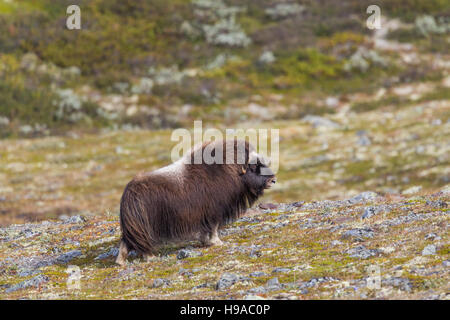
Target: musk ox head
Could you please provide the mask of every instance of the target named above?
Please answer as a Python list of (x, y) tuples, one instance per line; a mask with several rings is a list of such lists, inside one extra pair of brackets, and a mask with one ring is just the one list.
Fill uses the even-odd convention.
[(253, 150), (250, 154), (248, 162), (244, 167), (242, 173), (242, 178), (245, 184), (254, 194), (258, 196), (262, 195), (265, 189), (270, 189), (272, 185), (276, 183), (276, 179), (275, 175), (269, 167), (269, 160), (258, 154)]
[[(208, 142), (197, 148), (192, 152), (189, 158), (191, 164), (203, 165), (216, 171), (220, 171), (224, 170), (233, 176), (238, 172), (239, 180), (244, 185), (248, 192), (257, 197), (263, 195), (264, 190), (271, 188), (276, 181), (275, 175), (269, 167), (269, 160), (256, 152), (254, 146), (243, 140), (235, 139), (231, 140)], [(221, 168), (217, 168), (218, 164)]]

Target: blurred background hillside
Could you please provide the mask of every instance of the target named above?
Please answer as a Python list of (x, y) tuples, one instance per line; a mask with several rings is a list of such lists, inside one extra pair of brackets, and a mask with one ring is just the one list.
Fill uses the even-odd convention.
[[(450, 2), (446, 0), (395, 0), (374, 2), (367, 0), (257, 0), (88, 0), (0, 0), (0, 165), (0, 224), (86, 212), (95, 213), (108, 211), (116, 214), (121, 193), (127, 181), (140, 170), (149, 170), (170, 163), (171, 129), (181, 127), (192, 128), (194, 120), (201, 119), (205, 125), (223, 128), (280, 128), (280, 161), (279, 184), (266, 195), (265, 201), (290, 201), (344, 198), (366, 190), (392, 195), (413, 194), (441, 188), (449, 183), (450, 123)], [(376, 3), (381, 9), (381, 30), (368, 30), (366, 7)], [(74, 4), (81, 8), (81, 30), (66, 29), (67, 7)]]

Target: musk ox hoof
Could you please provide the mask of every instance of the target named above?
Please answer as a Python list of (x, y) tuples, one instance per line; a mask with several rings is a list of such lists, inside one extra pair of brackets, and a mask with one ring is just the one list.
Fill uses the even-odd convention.
[(215, 246), (222, 246), (224, 243), (218, 238), (214, 239), (213, 238), (210, 242), (210, 245)]
[(221, 240), (217, 238), (218, 239), (209, 239), (205, 241), (202, 241), (203, 246), (209, 247), (210, 246), (220, 246), (224, 244)]
[(122, 267), (126, 266), (126, 261), (124, 260), (122, 260), (118, 258), (119, 259), (116, 259), (115, 263), (120, 266)]

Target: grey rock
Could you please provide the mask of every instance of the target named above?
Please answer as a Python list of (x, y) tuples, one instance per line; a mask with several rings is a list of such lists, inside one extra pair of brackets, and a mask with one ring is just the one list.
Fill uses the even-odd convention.
[(281, 222), (273, 226), (274, 229), (276, 229), (284, 227), (288, 225), (289, 225), (289, 221), (284, 221), (282, 222)]
[(299, 287), (300, 289), (311, 288), (312, 288), (322, 283), (333, 281), (334, 281), (338, 280), (332, 277), (321, 277), (319, 278), (313, 278), (306, 282), (303, 282)]
[(39, 274), (42, 272), (39, 270), (27, 269), (23, 269), (18, 272), (19, 277), (26, 277), (37, 274)]
[(354, 248), (347, 250), (347, 255), (348, 253), (350, 257), (362, 259), (367, 259), (371, 257), (375, 256), (379, 254), (379, 251), (376, 249), (367, 249), (365, 246), (361, 245)]
[(358, 229), (353, 229), (345, 232), (342, 236), (342, 239), (346, 239), (353, 238), (357, 241), (363, 241), (364, 238), (373, 238), (373, 236), (374, 234), (372, 229), (368, 228), (356, 228)]
[(367, 146), (371, 145), (371, 140), (367, 134), (367, 132), (363, 130), (357, 132), (358, 139), (357, 144), (361, 146)]
[(170, 286), (170, 281), (168, 279), (158, 278), (156, 279), (154, 279), (152, 284), (152, 288), (159, 288), (163, 287), (164, 288)]
[(127, 269), (123, 270), (121, 270), (118, 274), (119, 277), (125, 277), (134, 273), (134, 271), (135, 271), (133, 267), (128, 267)]
[(29, 228), (28, 228), (24, 229), (24, 230), (20, 232), (20, 236), (25, 236), (23, 237), (28, 238), (38, 235), (42, 234), (41, 233), (36, 231)]
[(290, 268), (286, 268), (279, 267), (275, 268), (272, 271), (272, 273), (288, 273), (292, 270)]
[(249, 290), (248, 291), (249, 293), (258, 294), (263, 294), (268, 292), (268, 289), (263, 286), (257, 286), (259, 287), (252, 288)]
[(94, 260), (103, 260), (111, 257), (115, 257), (117, 256), (119, 252), (118, 248), (112, 248), (106, 252), (103, 253), (97, 256)]
[(433, 241), (437, 240), (441, 240), (441, 237), (434, 233), (430, 233), (426, 235), (425, 238), (427, 240), (433, 240)]
[(399, 289), (405, 291), (410, 292), (412, 289), (412, 284), (410, 280), (406, 278), (396, 277), (390, 277), (392, 278), (384, 279), (381, 281), (382, 285), (387, 286), (391, 286)]
[(194, 250), (186, 249), (182, 249), (178, 252), (177, 257), (177, 259), (180, 260), (187, 258), (193, 257), (197, 257), (202, 255), (202, 253)]
[(276, 277), (274, 278), (273, 278), (267, 281), (266, 286), (267, 287), (281, 286), (280, 285), (280, 283), (277, 277)]
[(441, 263), (446, 267), (450, 267), (450, 260), (446, 260)]
[(422, 255), (432, 255), (436, 254), (436, 246), (434, 245), (429, 245), (425, 247), (422, 252)]
[(336, 246), (342, 244), (342, 242), (338, 240), (333, 240), (331, 243), (332, 246)]
[(60, 217), (63, 222), (69, 224), (77, 224), (86, 222), (86, 218), (84, 216), (80, 215), (76, 215), (76, 216), (65, 217), (65, 216)]
[(255, 271), (257, 272), (253, 272), (248, 275), (251, 277), (263, 277), (267, 275), (266, 273), (259, 271)]
[(311, 218), (307, 218), (304, 223), (299, 223), (299, 227), (304, 230), (307, 229), (314, 229), (319, 227), (323, 225), (323, 223), (321, 222), (315, 222), (315, 220)]
[(252, 250), (249, 255), (249, 257), (254, 258), (258, 258), (262, 256), (262, 252), (259, 250)]
[(411, 211), (408, 215), (404, 215), (399, 217), (383, 221), (382, 225), (392, 226), (396, 226), (401, 224), (414, 222), (420, 220), (426, 219), (428, 217), (424, 214), (417, 214)]
[(210, 284), (208, 283), (204, 283), (193, 287), (193, 289), (197, 289), (210, 287)]
[(73, 250), (59, 256), (55, 259), (55, 263), (60, 264), (66, 264), (68, 263), (75, 258), (76, 258), (82, 255), (82, 252), (79, 250)]
[(23, 281), (18, 284), (6, 289), (5, 293), (10, 293), (19, 290), (31, 287), (39, 287), (40, 285), (49, 281), (49, 279), (47, 276), (40, 274), (28, 280)]
[(223, 273), (216, 285), (216, 290), (220, 290), (231, 287), (231, 286), (240, 281), (244, 281), (249, 280), (249, 278), (230, 273)]
[(441, 200), (434, 201), (428, 200), (427, 202), (426, 200), (426, 205), (430, 206), (434, 208), (446, 208), (448, 206), (446, 202)]
[(376, 215), (381, 211), (382, 211), (380, 207), (376, 206), (370, 206), (365, 208), (362, 215), (362, 219), (366, 219)]

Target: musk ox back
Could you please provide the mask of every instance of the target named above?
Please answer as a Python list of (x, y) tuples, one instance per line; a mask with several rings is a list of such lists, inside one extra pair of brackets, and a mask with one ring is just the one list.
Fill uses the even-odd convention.
[(187, 156), (168, 166), (152, 172), (138, 174), (126, 187), (122, 196), (120, 206), (120, 222), (122, 235), (117, 263), (124, 265), (129, 250), (134, 250), (147, 257), (153, 253), (156, 245), (166, 240), (188, 239), (200, 234), (199, 240), (205, 245), (218, 245), (222, 243), (218, 237), (218, 229), (240, 217), (275, 180), (275, 176), (267, 166), (266, 161), (256, 153), (254, 147), (245, 141), (236, 140), (218, 141), (206, 143), (190, 152)]

